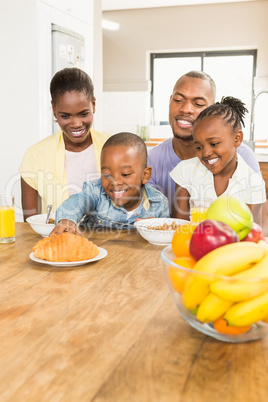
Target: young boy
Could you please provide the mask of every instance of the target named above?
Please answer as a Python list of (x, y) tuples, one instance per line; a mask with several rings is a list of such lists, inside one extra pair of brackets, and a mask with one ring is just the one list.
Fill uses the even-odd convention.
[(266, 199), (265, 184), (261, 176), (256, 173), (251, 169), (237, 152), (238, 147), (242, 142), (243, 138), (242, 125), (244, 125), (244, 116), (247, 110), (242, 102), (238, 99), (230, 97), (225, 97), (219, 102), (203, 110), (197, 118), (193, 126), (193, 136), (197, 154), (197, 157), (183, 161), (173, 169), (170, 175), (176, 183), (175, 208), (175, 218), (189, 219), (189, 199), (192, 197), (201, 200), (205, 197), (214, 200), (221, 195), (226, 194), (238, 198), (247, 204), (253, 213), (254, 221), (263, 226), (266, 220), (263, 216), (263, 223), (260, 222), (259, 214), (262, 204), (266, 203)]
[(167, 198), (161, 192), (146, 184), (151, 176), (152, 168), (147, 166), (147, 151), (145, 143), (140, 137), (135, 134), (125, 132), (112, 135), (105, 143), (102, 149), (101, 156), (101, 178), (93, 181), (84, 182), (82, 191), (69, 197), (56, 211), (56, 226), (50, 234), (59, 234), (65, 231), (79, 234), (78, 224), (84, 216), (88, 226), (118, 228), (131, 228), (135, 229), (134, 224), (137, 218), (162, 217), (169, 217), (169, 211)]

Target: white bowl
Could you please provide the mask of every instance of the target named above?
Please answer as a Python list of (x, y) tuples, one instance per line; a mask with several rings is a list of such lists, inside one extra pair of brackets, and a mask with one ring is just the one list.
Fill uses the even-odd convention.
[(161, 226), (165, 223), (169, 225), (175, 222), (178, 226), (190, 222), (185, 220), (180, 219), (168, 218), (151, 218), (147, 219), (140, 220), (134, 223), (134, 225), (137, 229), (140, 235), (151, 244), (163, 246), (171, 244), (172, 240), (175, 230), (164, 230), (148, 229), (148, 226), (154, 227)]
[[(55, 224), (45, 224), (46, 220), (47, 214), (38, 214), (27, 218), (26, 220), (30, 225), (34, 231), (44, 237), (48, 237), (50, 233), (53, 229), (55, 226)], [(50, 217), (51, 219), (55, 219), (55, 214), (51, 213)]]

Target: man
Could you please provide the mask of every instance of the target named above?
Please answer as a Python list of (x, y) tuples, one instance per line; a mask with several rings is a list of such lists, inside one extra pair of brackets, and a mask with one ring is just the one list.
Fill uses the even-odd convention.
[[(151, 150), (148, 156), (148, 165), (152, 166), (153, 170), (149, 183), (164, 193), (167, 197), (169, 201), (170, 215), (173, 216), (173, 208), (175, 189), (175, 183), (171, 178), (169, 174), (174, 167), (184, 159), (189, 159), (196, 156), (196, 151), (193, 140), (192, 133), (192, 126), (198, 115), (206, 108), (215, 102), (216, 91), (216, 87), (212, 78), (204, 72), (191, 71), (179, 78), (174, 87), (173, 92), (170, 98), (169, 109), (169, 122), (173, 132), (173, 136)], [(260, 172), (259, 164), (253, 151), (243, 143), (238, 147), (237, 151), (254, 171)]]

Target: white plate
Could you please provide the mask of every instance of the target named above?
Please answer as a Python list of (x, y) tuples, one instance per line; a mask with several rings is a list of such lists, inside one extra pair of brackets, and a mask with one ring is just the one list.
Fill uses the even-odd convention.
[(62, 267), (66, 267), (83, 265), (89, 263), (99, 260), (105, 257), (109, 253), (105, 249), (98, 247), (99, 250), (99, 254), (91, 259), (79, 261), (69, 262), (56, 262), (44, 260), (36, 257), (34, 253), (35, 252), (31, 252), (29, 256), (31, 260), (32, 260), (39, 263), (45, 264)]

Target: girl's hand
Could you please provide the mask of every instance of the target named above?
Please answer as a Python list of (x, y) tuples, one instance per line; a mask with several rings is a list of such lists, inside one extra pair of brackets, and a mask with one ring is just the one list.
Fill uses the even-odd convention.
[(81, 233), (76, 224), (73, 222), (69, 220), (65, 219), (61, 220), (60, 220), (53, 230), (51, 232), (49, 236), (56, 234), (58, 235), (64, 232), (69, 232), (77, 235), (81, 235)]

